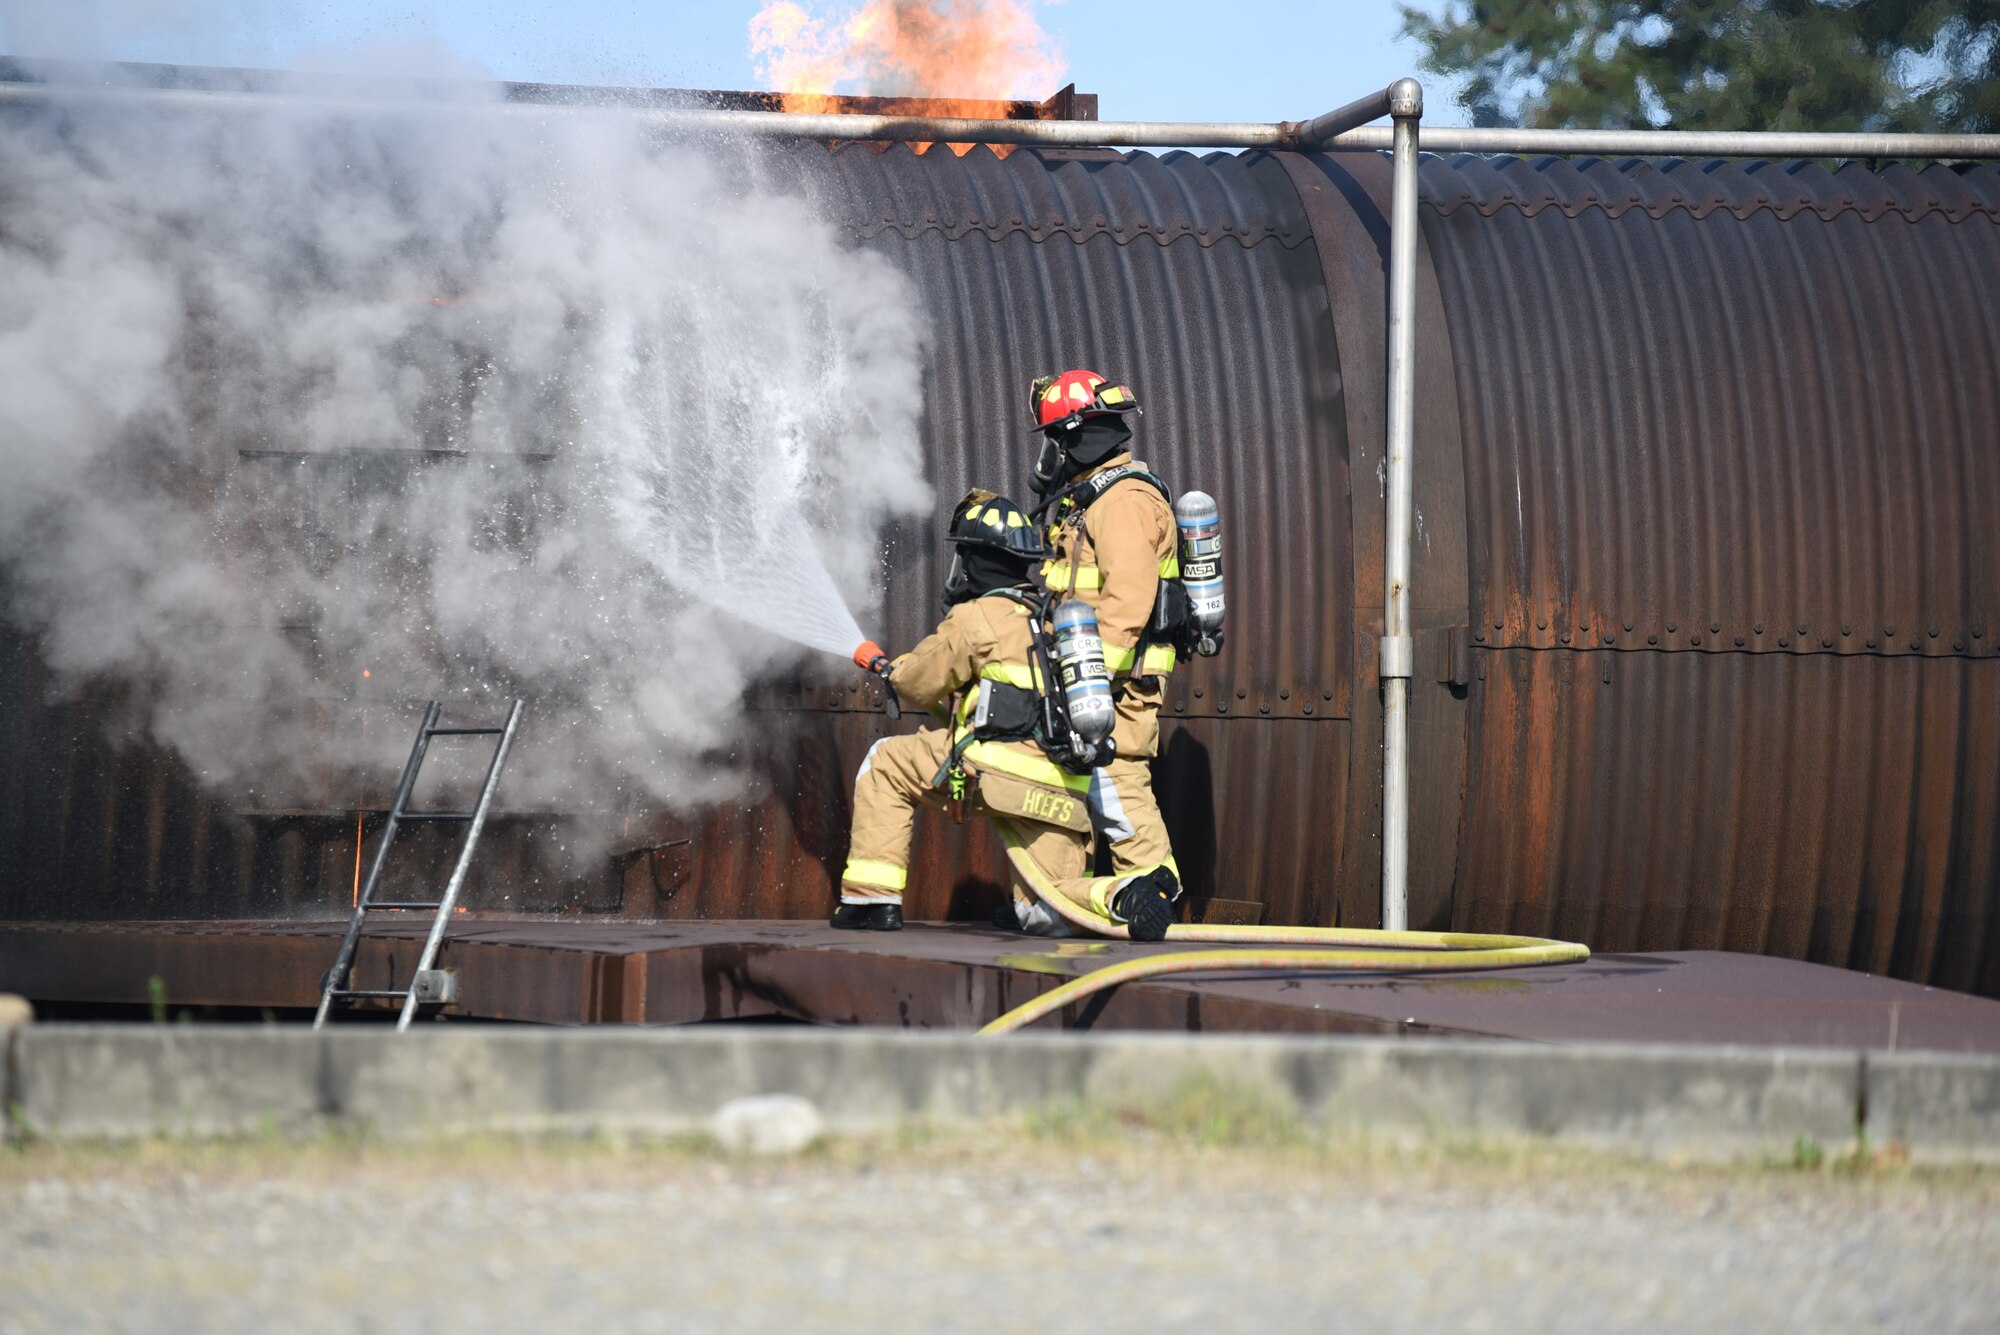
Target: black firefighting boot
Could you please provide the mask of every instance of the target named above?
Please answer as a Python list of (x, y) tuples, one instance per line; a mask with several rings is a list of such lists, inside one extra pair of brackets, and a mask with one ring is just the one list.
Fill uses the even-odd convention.
[(1173, 898), (1178, 885), (1172, 872), (1163, 867), (1129, 881), (1115, 892), (1110, 902), (1113, 917), (1127, 926), (1129, 937), (1136, 941), (1157, 941), (1163, 939), (1174, 918)]
[(903, 925), (901, 904), (891, 903), (862, 904), (842, 903), (834, 910), (829, 926), (839, 929), (883, 931), (899, 931)]

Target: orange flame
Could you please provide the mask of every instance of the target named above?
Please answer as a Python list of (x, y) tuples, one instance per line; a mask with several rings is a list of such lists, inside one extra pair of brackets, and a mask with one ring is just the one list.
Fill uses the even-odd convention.
[[(923, 99), (925, 115), (991, 116), (991, 102), (1054, 89), (1062, 83), (1066, 64), (1061, 48), (1037, 23), (1029, 0), (868, 0), (837, 15), (817, 16), (795, 0), (774, 0), (752, 18), (749, 29), (750, 50), (762, 85), (779, 90), (784, 111), (812, 114), (836, 109), (833, 96), (844, 90), (894, 98)], [(950, 149), (962, 156), (972, 145), (954, 143)], [(995, 145), (994, 151), (1003, 155), (1009, 146)]]

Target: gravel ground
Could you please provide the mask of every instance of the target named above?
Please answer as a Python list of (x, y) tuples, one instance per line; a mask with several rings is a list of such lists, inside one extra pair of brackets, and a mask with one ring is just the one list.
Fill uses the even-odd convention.
[(2000, 1178), (1988, 1172), (1670, 1167), (1532, 1150), (1207, 1147), (1161, 1140), (1073, 1148), (1015, 1131), (943, 1143), (841, 1143), (786, 1161), (739, 1161), (695, 1148), (517, 1145), (79, 1149), (39, 1146), (0, 1153), (0, 1331), (877, 1330), (1329, 1328), (1442, 1331), (1805, 1330), (1994, 1331), (2000, 1309)]

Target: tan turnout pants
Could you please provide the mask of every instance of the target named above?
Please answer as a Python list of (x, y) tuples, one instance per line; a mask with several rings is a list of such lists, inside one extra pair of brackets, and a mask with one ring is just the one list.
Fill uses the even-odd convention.
[(1107, 840), (1113, 872), (1123, 877), (1164, 866), (1179, 875), (1165, 824), (1152, 785), (1151, 760), (1159, 752), (1159, 710), (1164, 692), (1160, 686), (1124, 683), (1116, 694), (1118, 759), (1094, 772), (1089, 796), (1094, 829)]
[[(942, 729), (926, 728), (917, 733), (884, 738), (872, 746), (856, 775), (849, 857), (841, 881), (841, 902), (852, 904), (902, 903), (918, 804), (942, 809), (945, 795), (931, 784), (949, 750), (948, 736)], [(1100, 916), (1109, 916), (1109, 896), (1125, 877), (1087, 877), (1091, 838), (1084, 833), (1010, 814), (1007, 819), (1045, 882), (1072, 903)], [(1016, 869), (1011, 890), (1023, 924), (1061, 917), (1042, 909), (1038, 915), (1027, 911), (1040, 900)], [(975, 797), (972, 810), (984, 816), (997, 816)]]

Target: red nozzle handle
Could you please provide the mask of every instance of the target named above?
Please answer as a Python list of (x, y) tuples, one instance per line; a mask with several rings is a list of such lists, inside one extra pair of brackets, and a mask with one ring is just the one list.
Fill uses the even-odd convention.
[(854, 652), (853, 661), (864, 670), (880, 675), (886, 673), (889, 663), (888, 657), (883, 649), (871, 639), (863, 642)]

